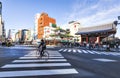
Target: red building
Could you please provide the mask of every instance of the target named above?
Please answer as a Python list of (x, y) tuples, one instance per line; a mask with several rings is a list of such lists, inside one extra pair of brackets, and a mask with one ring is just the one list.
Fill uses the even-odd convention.
[(44, 32), (44, 27), (49, 26), (50, 23), (55, 24), (56, 24), (56, 20), (53, 18), (49, 17), (47, 13), (41, 13), (41, 14), (38, 20), (38, 39), (39, 39), (43, 38)]

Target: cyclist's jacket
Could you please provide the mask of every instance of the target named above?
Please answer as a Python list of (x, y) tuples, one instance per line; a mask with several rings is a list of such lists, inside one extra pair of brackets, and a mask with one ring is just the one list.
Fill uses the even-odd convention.
[(42, 46), (43, 49), (46, 49), (46, 43), (45, 42), (41, 42), (38, 48), (40, 48)]

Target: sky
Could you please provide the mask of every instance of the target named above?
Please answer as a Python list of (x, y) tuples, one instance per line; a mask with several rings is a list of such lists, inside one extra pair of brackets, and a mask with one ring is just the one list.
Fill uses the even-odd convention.
[[(7, 32), (10, 29), (15, 29), (16, 31), (20, 29), (26, 29), (24, 28), (30, 29), (34, 29), (35, 15), (38, 13), (46, 12), (51, 17), (56, 19), (56, 24), (59, 26), (66, 28), (68, 28), (68, 22), (73, 20), (76, 21), (80, 22), (81, 26), (83, 27), (87, 27), (99, 25), (112, 22), (116, 20), (117, 20), (120, 22), (118, 19), (118, 16), (120, 16), (120, 0), (0, 0), (2, 3), (2, 17), (5, 22), (5, 28)], [(120, 24), (119, 26), (118, 24), (117, 29), (116, 37), (120, 37)]]

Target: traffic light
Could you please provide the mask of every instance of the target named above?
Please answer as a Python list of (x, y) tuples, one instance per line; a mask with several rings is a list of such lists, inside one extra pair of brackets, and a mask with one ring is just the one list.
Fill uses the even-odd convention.
[(114, 21), (114, 23), (117, 27), (118, 22), (119, 21)]

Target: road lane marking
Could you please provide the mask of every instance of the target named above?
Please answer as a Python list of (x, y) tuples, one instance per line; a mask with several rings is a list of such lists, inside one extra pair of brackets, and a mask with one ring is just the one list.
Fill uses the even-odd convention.
[(89, 50), (87, 50), (89, 53), (94, 54), (95, 54), (95, 53)]
[(17, 71), (10, 71), (0, 72), (0, 77), (13, 77), (26, 76), (35, 76), (39, 75), (37, 76), (44, 75), (54, 75), (67, 74), (78, 74), (78, 73), (75, 69), (71, 68), (72, 69), (58, 69), (44, 70), (31, 70)]
[[(18, 59), (38, 59), (38, 57), (21, 57)], [(49, 57), (49, 59), (54, 58), (54, 59), (57, 58), (55, 59), (60, 58), (65, 58), (63, 57)], [(46, 58), (48, 57), (44, 57), (42, 58)]]
[(77, 50), (73, 50), (74, 54), (76, 51)]
[(68, 52), (71, 52), (73, 50), (69, 49)]
[(82, 53), (82, 51), (80, 50), (76, 50), (80, 53)]
[[(62, 55), (54, 54), (53, 55), (49, 55), (49, 57), (64, 57)], [(32, 55), (23, 55), (26, 57), (38, 57), (40, 55), (34, 55), (36, 54)]]
[(64, 50), (62, 49), (58, 50), (60, 51)]
[(14, 60), (13, 63), (24, 62), (45, 62), (43, 61), (48, 62), (57, 62), (64, 61), (68, 61), (65, 59), (48, 59), (47, 61), (42, 59), (41, 60), (39, 59), (35, 60)]
[(43, 67), (56, 66), (71, 66), (71, 64), (69, 63), (43, 63), (41, 64), (8, 64), (1, 67), (4, 68), (18, 68), (31, 67)]
[(97, 54), (102, 54), (100, 52), (92, 51)]
[(106, 52), (101, 52), (101, 54), (108, 55), (110, 54)]
[(62, 52), (66, 52), (68, 50), (66, 49)]
[(82, 49), (83, 53), (89, 53), (87, 51), (83, 50)]
[(102, 58), (95, 58), (97, 59), (92, 59), (94, 60), (104, 62), (117, 62), (117, 60), (114, 60)]

